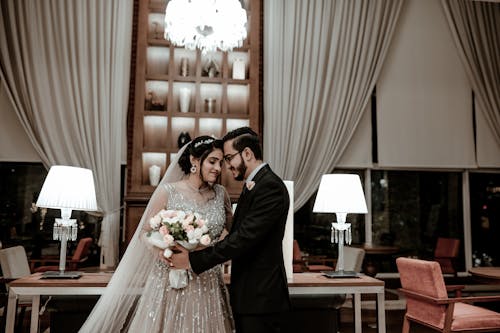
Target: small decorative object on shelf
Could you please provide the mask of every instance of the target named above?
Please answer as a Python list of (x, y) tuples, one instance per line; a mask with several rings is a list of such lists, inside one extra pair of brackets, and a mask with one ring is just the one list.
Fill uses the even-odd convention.
[(189, 63), (187, 58), (183, 57), (181, 60), (180, 73), (181, 76), (186, 77), (189, 75)]
[(145, 110), (151, 110), (152, 105), (153, 93), (152, 91), (148, 91), (148, 92), (145, 99), (145, 107), (144, 105)]
[(238, 58), (234, 60), (233, 66), (232, 77), (233, 79), (237, 79), (244, 80), (245, 78), (245, 63), (243, 59)]
[(181, 132), (178, 138), (177, 143), (179, 149), (183, 147), (184, 145), (190, 141), (191, 141), (191, 138), (188, 132)]
[(180, 111), (184, 113), (185, 113), (189, 112), (189, 108), (191, 95), (191, 90), (188, 88), (181, 88), (180, 90), (179, 99)]
[(211, 78), (216, 77), (218, 76), (220, 72), (218, 64), (212, 59), (208, 59), (203, 68), (203, 72), (202, 74), (203, 76), (207, 76)]
[(163, 39), (164, 35), (163, 28), (158, 22), (153, 22), (153, 38), (156, 39)]
[(205, 101), (205, 111), (208, 113), (214, 113), (216, 103), (216, 99), (214, 98), (206, 98)]
[[(153, 92), (151, 92), (151, 99), (150, 106), (149, 110), (157, 111), (161, 111), (165, 110), (165, 101), (159, 96)], [(148, 96), (149, 98), (149, 93)]]
[(149, 177), (150, 185), (155, 186), (159, 185), (161, 169), (160, 167), (156, 165), (152, 165), (149, 169)]

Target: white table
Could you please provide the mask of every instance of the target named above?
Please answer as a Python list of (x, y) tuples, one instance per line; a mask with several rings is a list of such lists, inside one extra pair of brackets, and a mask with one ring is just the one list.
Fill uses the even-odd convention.
[[(27, 277), (16, 280), (10, 283), (6, 323), (6, 333), (13, 333), (15, 320), (17, 297), (23, 295), (33, 297), (30, 332), (36, 333), (38, 329), (40, 300), (41, 295), (101, 295), (113, 274), (109, 273), (84, 273), (81, 278), (64, 280), (56, 279), (40, 279), (40, 273), (36, 273)], [(361, 320), (361, 294), (376, 294), (378, 333), (385, 333), (384, 281), (360, 274), (358, 278), (327, 278), (318, 273), (294, 273), (293, 280), (288, 282), (290, 294), (295, 295), (321, 295), (352, 294), (354, 298), (355, 332), (360, 333), (362, 329)], [(229, 282), (229, 275), (225, 274), (225, 282)]]
[(386, 333), (385, 317), (384, 288), (384, 282), (380, 280), (361, 274), (355, 278), (327, 278), (318, 273), (294, 273), (293, 280), (288, 282), (290, 295), (324, 295), (347, 294), (352, 294), (354, 299), (355, 333), (361, 333), (362, 329), (361, 310), (361, 294), (376, 294), (377, 322), (378, 333)]
[(105, 289), (112, 275), (111, 273), (85, 273), (78, 279), (40, 279), (41, 273), (36, 273), (27, 277), (16, 280), (10, 283), (9, 288), (9, 296), (7, 309), (6, 326), (6, 333), (13, 333), (16, 313), (16, 304), (18, 296), (32, 296), (32, 305), (30, 331), (32, 333), (36, 333), (38, 329), (40, 300), (41, 295), (101, 295)]

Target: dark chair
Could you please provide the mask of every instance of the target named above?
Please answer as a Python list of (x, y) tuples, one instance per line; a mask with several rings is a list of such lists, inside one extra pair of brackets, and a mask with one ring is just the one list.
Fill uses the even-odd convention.
[(401, 257), (396, 259), (402, 287), (399, 291), (406, 296), (407, 303), (402, 332), (409, 333), (410, 329), (410, 322), (418, 323), (440, 332), (500, 332), (500, 313), (495, 312), (475, 305), (467, 304), (474, 302), (499, 301), (500, 296), (458, 297), (450, 298), (444, 280), (439, 263), (435, 261), (428, 261)]
[(443, 274), (452, 274), (457, 277), (457, 262), (460, 246), (460, 240), (455, 238), (447, 238), (439, 237), (437, 241), (436, 247), (434, 253), (434, 260), (440, 264), (441, 268)]
[(293, 273), (310, 272), (331, 271), (335, 270), (336, 259), (328, 258), (325, 256), (309, 256), (311, 255), (304, 256), (296, 239), (293, 242)]
[[(23, 277), (29, 276), (31, 273), (25, 249), (21, 246), (15, 246), (0, 250), (0, 263), (3, 275), (1, 278), (2, 283), (4, 287), (5, 299), (1, 302), (6, 304), (7, 302), (8, 291), (10, 282)], [(22, 296), (17, 299), (16, 309), (20, 307), (20, 312), (17, 317), (16, 332), (20, 332), (22, 327), (24, 316), (26, 309), (32, 305), (32, 300), (31, 296)], [(4, 306), (4, 313), (2, 321), (3, 323), (6, 313), (6, 309)]]
[[(81, 264), (87, 261), (90, 250), (93, 240), (89, 237), (80, 239), (71, 259), (66, 261), (66, 270), (77, 270), (80, 268)], [(32, 272), (59, 271), (59, 257), (50, 256), (39, 259), (30, 259), (30, 265)]]

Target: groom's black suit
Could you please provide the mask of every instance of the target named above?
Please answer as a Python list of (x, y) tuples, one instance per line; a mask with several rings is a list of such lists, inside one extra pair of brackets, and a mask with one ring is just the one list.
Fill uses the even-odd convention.
[[(200, 251), (194, 251), (189, 254), (190, 264), (194, 272), (198, 274), (216, 265), (232, 259), (230, 294), (231, 305), (235, 317), (248, 316), (252, 317), (279, 314), (288, 311), (290, 306), (286, 274), (283, 261), (282, 244), (289, 205), (289, 195), (283, 182), (266, 164), (254, 177), (255, 186), (250, 190), (245, 187), (239, 199), (235, 213), (231, 230), (225, 239), (213, 246)], [(243, 331), (255, 331), (251, 328), (245, 327)]]

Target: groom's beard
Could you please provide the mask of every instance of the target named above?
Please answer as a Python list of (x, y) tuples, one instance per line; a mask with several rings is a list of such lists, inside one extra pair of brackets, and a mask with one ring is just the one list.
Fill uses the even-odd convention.
[(238, 166), (237, 165), (236, 169), (238, 172), (238, 173), (235, 177), (234, 176), (235, 180), (240, 181), (244, 180), (244, 176), (246, 172), (247, 168), (243, 160), (242, 160)]

